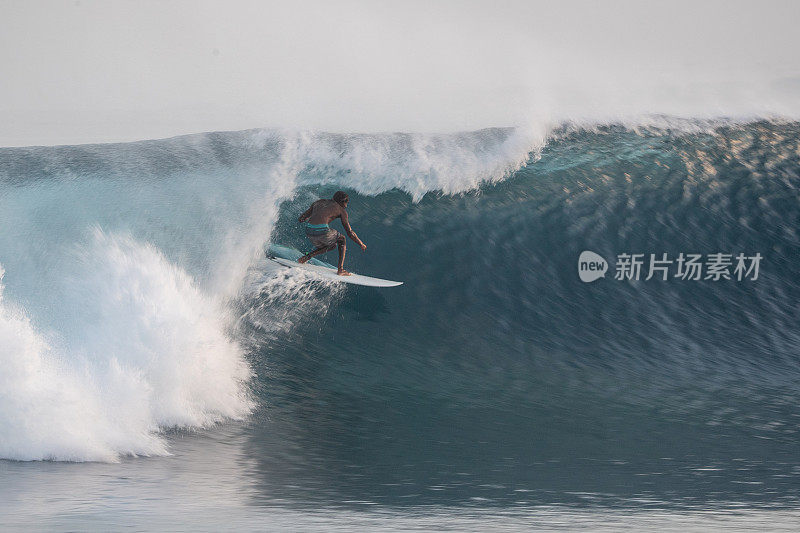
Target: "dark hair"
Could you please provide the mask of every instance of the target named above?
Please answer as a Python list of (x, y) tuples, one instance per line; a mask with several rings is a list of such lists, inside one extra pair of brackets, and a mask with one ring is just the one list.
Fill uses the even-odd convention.
[(337, 191), (333, 196), (333, 200), (339, 204), (342, 205), (348, 201), (349, 200), (349, 196), (345, 193), (342, 191)]

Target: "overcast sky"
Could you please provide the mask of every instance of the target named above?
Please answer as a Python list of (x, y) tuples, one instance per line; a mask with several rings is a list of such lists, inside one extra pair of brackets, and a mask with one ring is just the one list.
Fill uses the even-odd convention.
[(475, 1), (270, 2), (266, 1), (0, 1), (0, 146), (114, 141), (164, 137), (183, 133), (261, 127), (313, 128), (334, 131), (449, 131), (567, 119), (610, 119), (648, 113), (706, 116), (776, 113), (794, 117), (800, 113), (800, 1), (595, 1), (591, 2)]

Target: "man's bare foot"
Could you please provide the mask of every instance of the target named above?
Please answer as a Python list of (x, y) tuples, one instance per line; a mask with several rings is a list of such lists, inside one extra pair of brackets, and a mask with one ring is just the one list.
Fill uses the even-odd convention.
[(337, 274), (341, 276), (347, 276), (351, 275), (351, 273), (343, 269), (339, 270), (338, 270)]
[(302, 256), (302, 257), (298, 259), (298, 263), (303, 264), (309, 261), (310, 259), (310, 257), (306, 256)]

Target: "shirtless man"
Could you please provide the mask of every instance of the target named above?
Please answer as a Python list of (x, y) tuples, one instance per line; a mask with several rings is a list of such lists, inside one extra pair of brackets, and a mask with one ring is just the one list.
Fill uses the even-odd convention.
[(298, 263), (305, 263), (313, 257), (331, 250), (338, 246), (339, 253), (338, 268), (338, 275), (351, 275), (343, 267), (346, 250), (346, 238), (337, 231), (329, 227), (329, 223), (337, 218), (341, 218), (341, 222), (348, 236), (365, 251), (367, 247), (350, 227), (346, 210), (349, 200), (348, 195), (340, 190), (333, 195), (333, 199), (321, 199), (314, 202), (299, 218), (299, 222), (308, 222), (306, 228), (306, 235), (315, 247), (315, 249), (298, 259)]

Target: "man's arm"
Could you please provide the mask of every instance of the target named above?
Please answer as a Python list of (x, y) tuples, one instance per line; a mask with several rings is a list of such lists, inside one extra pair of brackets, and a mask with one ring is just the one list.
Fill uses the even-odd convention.
[(365, 251), (367, 247), (359, 238), (356, 234), (352, 229), (350, 225), (347, 213), (345, 209), (341, 209), (341, 221), (344, 228), (348, 236), (361, 247), (362, 251)]
[(315, 201), (299, 218), (298, 221), (301, 223), (309, 219), (313, 211)]

